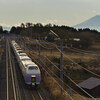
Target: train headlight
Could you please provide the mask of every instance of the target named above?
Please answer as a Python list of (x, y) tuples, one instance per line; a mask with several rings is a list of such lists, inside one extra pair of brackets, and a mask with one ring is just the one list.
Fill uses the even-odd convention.
[(36, 76), (34, 75), (31, 76), (31, 81), (34, 82), (36, 82)]

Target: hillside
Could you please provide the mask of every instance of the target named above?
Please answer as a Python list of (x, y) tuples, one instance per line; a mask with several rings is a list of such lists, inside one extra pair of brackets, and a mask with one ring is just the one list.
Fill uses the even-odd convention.
[(74, 28), (88, 28), (98, 30), (100, 33), (100, 15), (97, 15), (79, 24), (74, 26)]
[(12, 28), (4, 26), (3, 26), (3, 30), (11, 31), (9, 30)]

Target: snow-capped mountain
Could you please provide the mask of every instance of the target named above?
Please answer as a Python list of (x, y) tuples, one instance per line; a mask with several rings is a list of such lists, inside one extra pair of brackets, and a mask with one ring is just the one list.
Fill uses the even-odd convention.
[(79, 24), (74, 26), (74, 28), (78, 28), (76, 29), (81, 28), (83, 29), (84, 28), (88, 28), (98, 30), (100, 33), (100, 15), (97, 15)]

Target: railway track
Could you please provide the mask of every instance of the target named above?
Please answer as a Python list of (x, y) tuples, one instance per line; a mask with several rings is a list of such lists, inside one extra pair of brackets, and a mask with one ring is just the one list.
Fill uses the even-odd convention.
[(49, 100), (51, 99), (47, 99), (45, 96), (47, 95), (44, 95), (44, 93), (40, 88), (38, 89), (33, 88), (25, 85), (25, 84), (21, 71), (19, 67), (19, 65), (17, 61), (13, 51), (11, 47), (9, 38), (5, 37), (7, 38), (3, 39), (3, 41), (0, 41), (0, 44), (4, 45), (2, 47), (2, 49), (3, 51), (1, 55), (0, 56), (0, 65), (1, 63), (0, 68), (0, 100)]
[(7, 86), (7, 96), (6, 100), (20, 100), (20, 96), (19, 95), (16, 81), (16, 77), (14, 69), (14, 66), (12, 60), (10, 46), (8, 38), (6, 41), (6, 74), (7, 84), (6, 88)]
[(0, 100), (6, 100), (6, 69), (5, 58), (6, 60), (5, 51), (5, 41), (2, 39), (0, 42)]
[(44, 93), (41, 89), (41, 88), (36, 89), (36, 88), (25, 85), (24, 79), (22, 75), (22, 72), (21, 71), (18, 63), (14, 53), (12, 49), (11, 51), (11, 55), (13, 59), (13, 61), (12, 61), (14, 64), (16, 72), (17, 79), (18, 81), (18, 85), (20, 90), (21, 100), (49, 100), (51, 99), (47, 99), (46, 95)]

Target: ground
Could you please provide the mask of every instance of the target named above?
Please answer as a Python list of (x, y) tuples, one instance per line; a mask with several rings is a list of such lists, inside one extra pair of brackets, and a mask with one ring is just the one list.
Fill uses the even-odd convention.
[[(87, 79), (91, 77), (97, 77), (95, 76), (94, 75), (87, 72), (79, 66), (74, 63), (73, 62), (68, 59), (70, 59), (84, 67), (89, 70), (92, 71), (97, 74), (100, 74), (100, 66), (99, 62), (100, 62), (99, 54), (100, 54), (99, 52), (95, 52), (96, 50), (99, 51), (100, 49), (100, 44), (95, 44), (88, 49), (89, 50), (95, 50), (91, 52), (85, 52), (86, 50), (85, 51), (77, 50), (72, 49), (72, 47), (69, 51), (66, 47), (63, 52), (64, 53), (63, 58), (63, 66), (65, 74), (69, 76), (77, 83), (78, 83)], [(59, 69), (59, 67), (60, 54), (59, 50), (52, 45), (53, 46), (43, 45), (44, 44), (40, 45), (41, 51), (41, 58), (44, 56), (48, 57)], [(58, 100), (58, 98), (56, 98), (60, 96), (60, 89), (59, 89), (60, 87), (54, 82), (52, 82), (52, 78), (48, 75), (46, 76), (49, 76), (45, 78), (44, 81), (45, 86), (51, 94), (51, 95), (56, 96), (54, 97)], [(28, 46), (33, 49), (31, 50), (27, 49), (27, 46), (25, 51), (28, 53), (31, 53), (32, 56), (37, 58), (38, 61), (38, 56), (34, 53), (34, 49), (37, 54), (38, 52), (38, 48), (39, 46), (35, 44), (31, 45), (33, 44), (30, 45), (30, 42), (36, 42), (36, 40), (26, 38), (25, 41)], [(82, 95), (79, 95), (79, 94), (72, 91), (72, 95), (71, 95), (74, 99), (75, 100), (92, 100), (92, 99)], [(65, 78), (64, 77), (64, 82), (71, 87), (76, 91), (75, 85), (74, 85), (69, 81)], [(48, 67), (47, 70), (47, 72), (49, 67), (51, 70), (53, 65), (48, 62), (46, 58), (45, 60), (44, 57), (42, 60), (45, 62)], [(52, 69), (54, 70), (55, 74), (57, 74), (59, 78), (59, 72), (56, 68)], [(53, 77), (58, 81), (59, 83), (59, 79), (57, 77)], [(24, 50), (24, 45), (22, 45), (21, 46)], [(100, 98), (96, 98), (96, 100), (100, 100)], [(69, 87), (65, 87), (67, 91), (68, 88)], [(65, 98), (69, 98), (67, 97), (69, 96), (65, 97)], [(49, 81), (46, 81), (47, 80)]]

